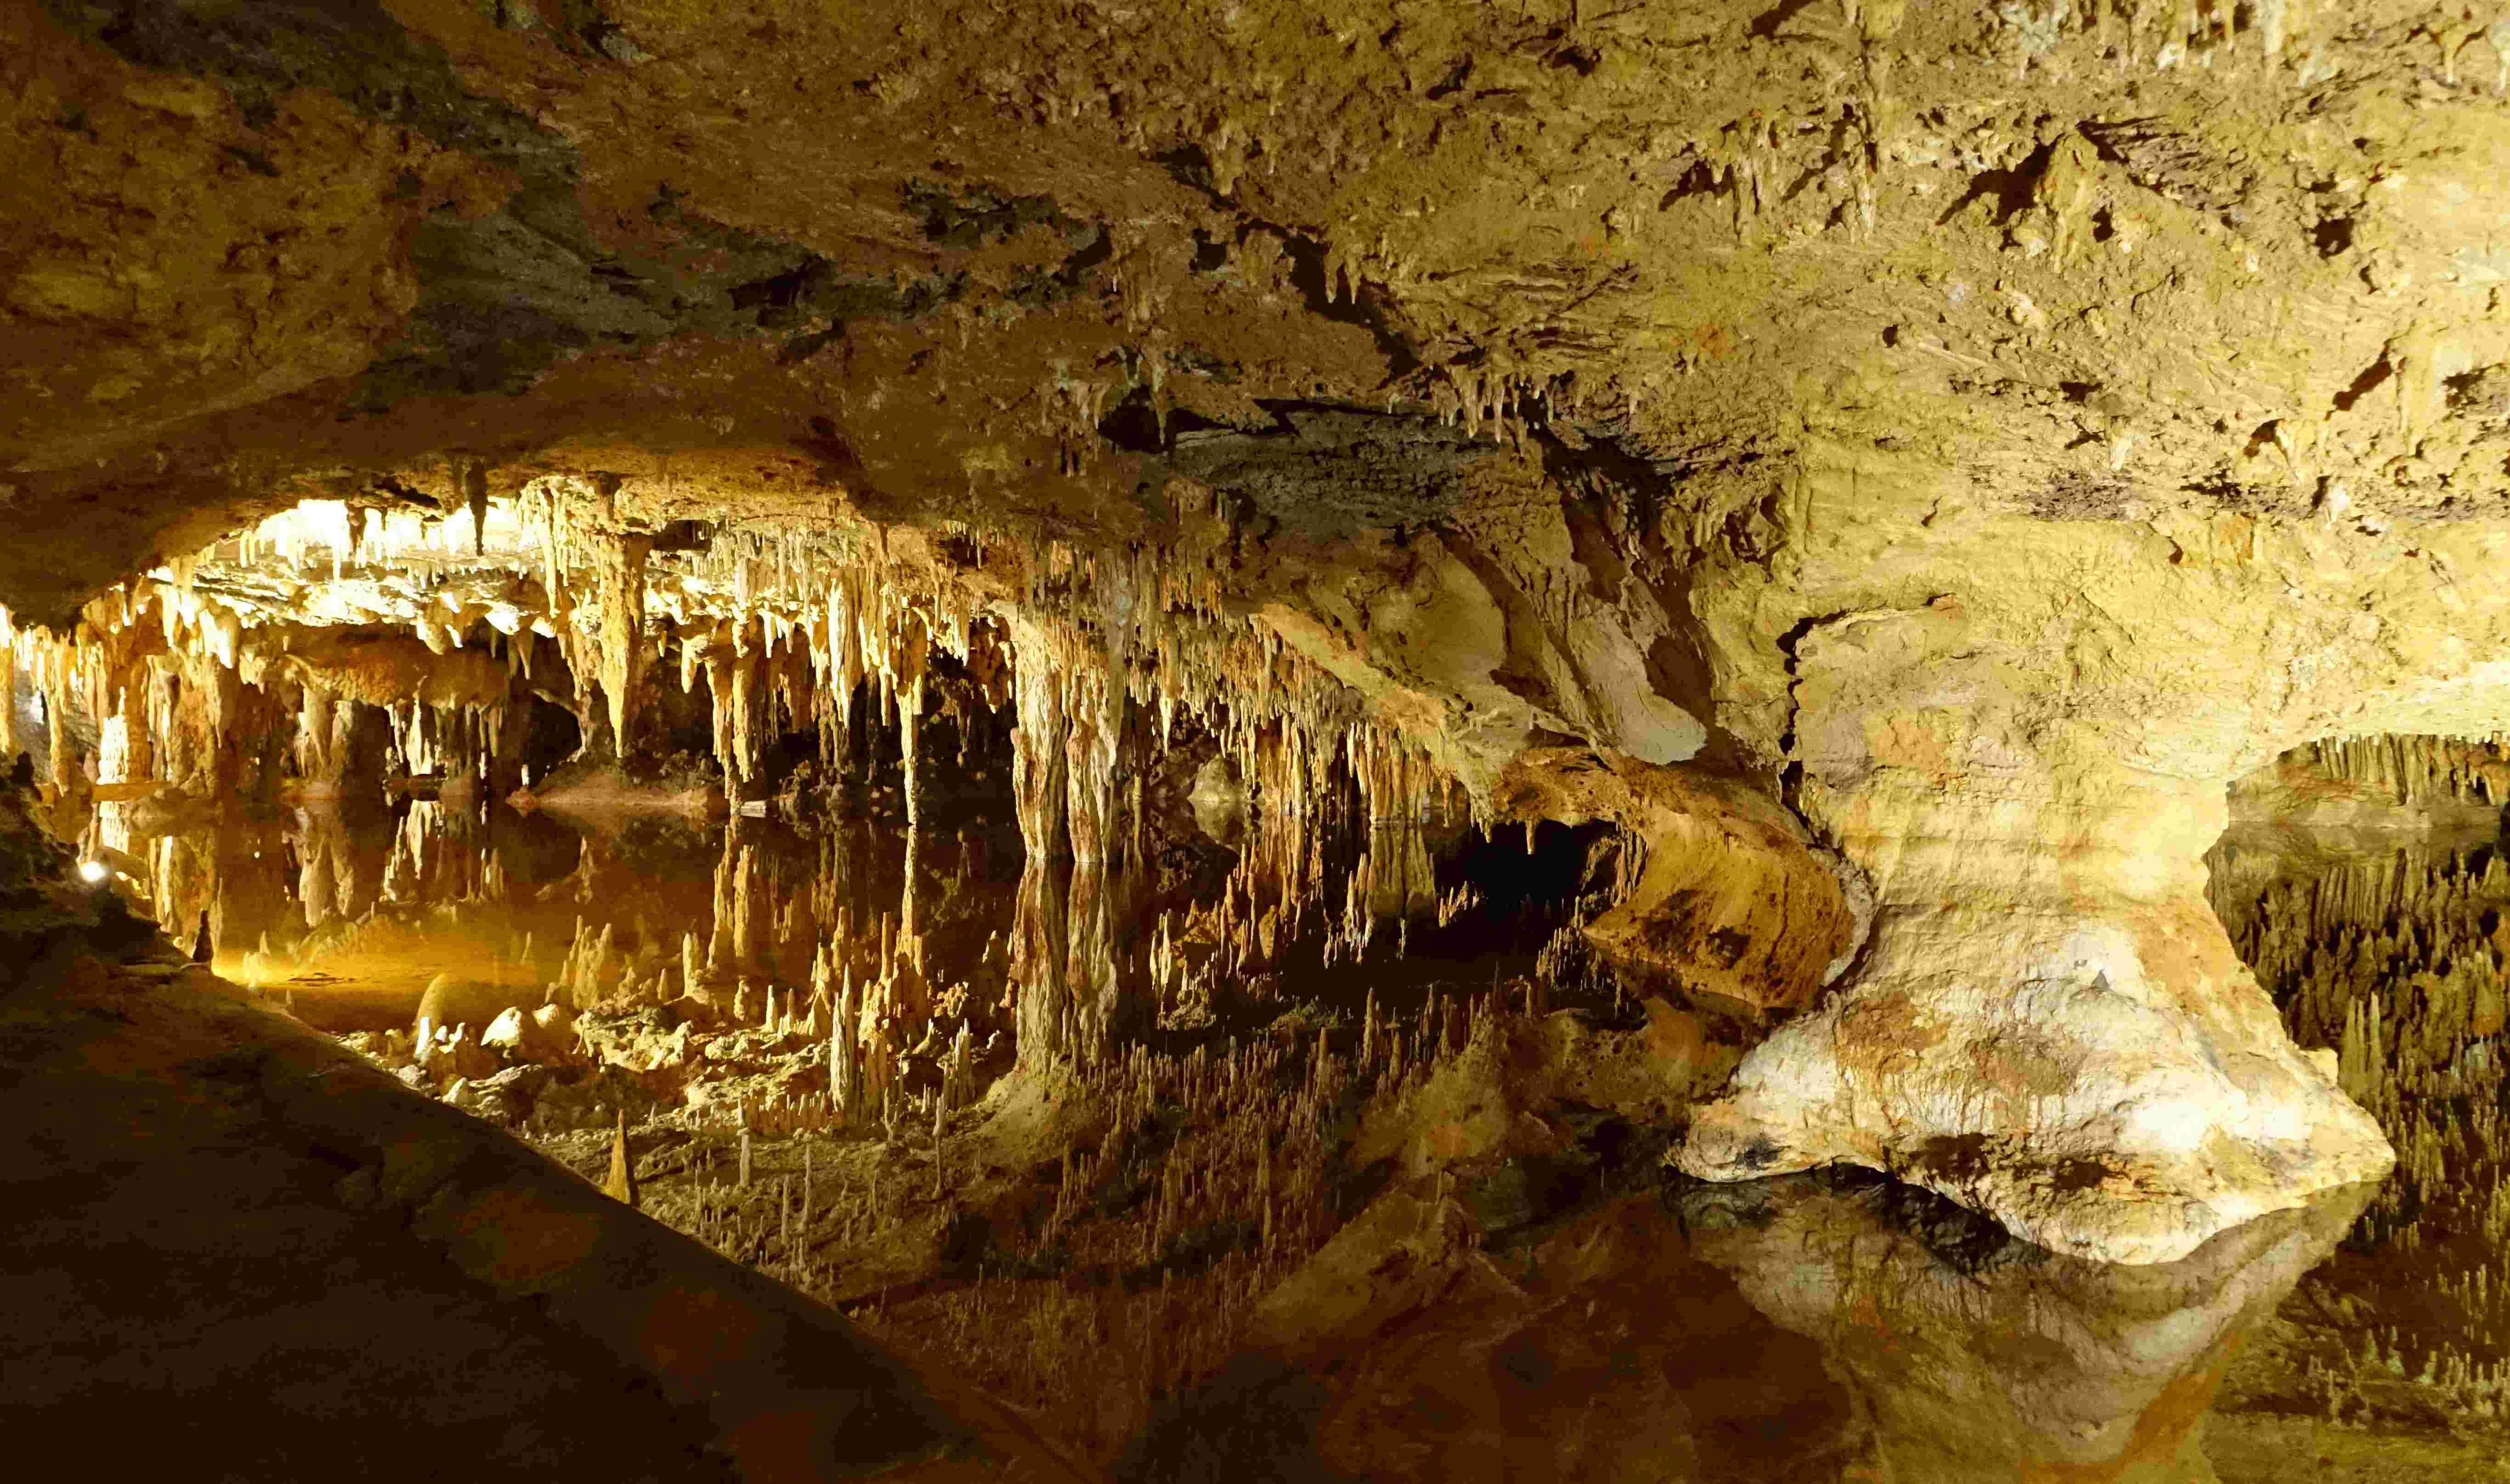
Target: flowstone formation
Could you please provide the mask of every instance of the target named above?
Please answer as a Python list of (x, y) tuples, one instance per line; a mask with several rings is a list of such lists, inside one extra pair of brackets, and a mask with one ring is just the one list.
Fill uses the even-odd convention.
[[(836, 789), (876, 744), (899, 748), (907, 818), (922, 817), (922, 717), (938, 691), (1007, 730), (1023, 870), (1001, 972), (1021, 1067), (1104, 1069), (1187, 1004), (1297, 965), (1349, 966), (1444, 914), (1453, 852), (1546, 821), (1613, 837), (1613, 892), (1551, 955), (1753, 1045), (1673, 1157), (1717, 1181), (1854, 1161), (1933, 1188), (2070, 1255), (2151, 1264), (2389, 1165), (2389, 1145), (2321, 1054), (2290, 1039), (2203, 895), (2227, 783), (2298, 746), (2389, 732), (2484, 739), (2510, 729), (2510, 604), (2487, 579), (2510, 553), (2510, 272), (2491, 228), (2510, 209), (2510, 29), (2462, 4), (1635, 5), (1234, 0), (1167, 6), (929, 3), (214, 3), (16, 4), (0, 17), (0, 501), (28, 536), (0, 552), (19, 659), (9, 720), (73, 832), (91, 800), (172, 809), (249, 792), (669, 800), (744, 815)], [(892, 950), (871, 996), (833, 964), (811, 991), (876, 1063), (931, 1021)], [(1225, 863), (1181, 829), (1194, 813), (1243, 819)]]

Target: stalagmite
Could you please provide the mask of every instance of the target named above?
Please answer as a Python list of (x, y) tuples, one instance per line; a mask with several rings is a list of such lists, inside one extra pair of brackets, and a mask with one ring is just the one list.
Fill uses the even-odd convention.
[(633, 1208), (640, 1204), (638, 1188), (628, 1143), (626, 1113), (623, 1108), (618, 1113), (608, 1175), (604, 1187), (605, 1193)]
[(829, 1036), (829, 1076), (832, 1100), (840, 1120), (850, 1124), (859, 1121), (863, 1113), (864, 1080), (862, 1074), (860, 1038), (861, 1004), (852, 970), (844, 970)]

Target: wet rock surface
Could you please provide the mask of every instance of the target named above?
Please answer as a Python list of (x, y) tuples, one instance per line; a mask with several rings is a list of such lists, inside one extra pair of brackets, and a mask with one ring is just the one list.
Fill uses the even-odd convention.
[(1276, 1295), (1263, 1349), (1238, 1358), (1162, 1416), (1119, 1468), (1135, 1478), (1619, 1478), (1640, 1458), (1656, 1477), (1689, 1480), (1909, 1477), (1953, 1481), (2025, 1477), (2207, 1478), (2198, 1426), (2227, 1356), (2342, 1233), (2368, 1190), (2237, 1230), (2178, 1264), (2130, 1268), (2085, 1263), (2028, 1246), (1957, 1208), (1870, 1178), (1795, 1177), (1731, 1188), (1691, 1187), (1637, 1196), (1484, 1242), (1467, 1218), (1388, 1196), (1317, 1257), (1359, 1287), (1342, 1306), (1293, 1303), (1304, 1273)]

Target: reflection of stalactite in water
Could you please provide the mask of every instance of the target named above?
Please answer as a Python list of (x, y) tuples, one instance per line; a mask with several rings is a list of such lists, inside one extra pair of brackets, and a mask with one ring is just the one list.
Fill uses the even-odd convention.
[(2385, 1344), (2457, 1408), (2510, 1416), (2510, 1115), (2503, 1106), (2510, 1000), (2510, 865), (2491, 844), (2454, 845), (2418, 836), (2251, 837), (2235, 831), (2211, 856), (2213, 902), (2241, 952), (2303, 1046), (2334, 1046), (2343, 1087), (2377, 1117), (2398, 1153), (2398, 1166), (2348, 1243), (2365, 1260), (2348, 1275), (2376, 1290), (2399, 1283), (2439, 1294), (2392, 1311), (2416, 1317)]

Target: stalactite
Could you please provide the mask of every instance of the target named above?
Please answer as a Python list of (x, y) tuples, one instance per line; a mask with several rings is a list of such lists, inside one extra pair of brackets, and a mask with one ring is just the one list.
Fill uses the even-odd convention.
[[(474, 527), (474, 554), (485, 554), (489, 505), (487, 467), (483, 461), (475, 460), (467, 462), (462, 471), (462, 483), (465, 500)], [(359, 542), (360, 532), (353, 524), (349, 532), (348, 547), (353, 553)]]
[(646, 570), (652, 544), (647, 536), (624, 536), (605, 547), (597, 592), (599, 619), (599, 683), (606, 699), (615, 750), (622, 764), (628, 760), (632, 742), (630, 721), (637, 712), (638, 694), (650, 663), (644, 638), (646, 612)]
[[(573, 707), (589, 733), (603, 720), (623, 761), (637, 747), (650, 667), (675, 663), (684, 695), (705, 674), (715, 759), (736, 801), (763, 794), (771, 746), (786, 729), (816, 729), (826, 781), (863, 771), (895, 726), (911, 854), (903, 894), (875, 904), (829, 871), (802, 901), (780, 896), (759, 862), (727, 845), (711, 929), (682, 936), (681, 992), (703, 995), (710, 975), (752, 976), (789, 945), (818, 943), (875, 961), (856, 978), (864, 1098), (886, 1097), (890, 1058), (932, 1014), (927, 856), (933, 665), (949, 656), (987, 706), (1010, 706), (1014, 793), (1031, 862), (1007, 944), (1022, 1060), (1095, 1064), (1191, 981), (1260, 971), (1313, 943), (1329, 961), (1405, 939), (1409, 920), (1442, 912), (1422, 824), (1464, 808), (1453, 785), (1344, 685), (1223, 602), (1223, 566), (1241, 534), (1213, 500), (1180, 491), (1188, 532), (1172, 550), (1088, 551), (1052, 538), (1008, 542), (972, 527), (949, 530), (954, 557), (986, 572), (976, 584), (921, 555), (904, 559), (878, 528), (767, 534), (718, 515), (702, 542), (661, 541), (638, 525), (619, 479), (552, 476), (490, 501), (477, 465), (456, 472), (473, 529), (457, 543), (449, 521), (318, 501), (111, 595), (36, 667), (57, 710), (86, 702), (111, 730), (112, 768), (178, 780), (253, 777), (238, 750), (273, 711), (285, 717), (297, 773), (311, 788), (340, 787), (378, 733), (409, 778), (515, 786), (534, 692)], [(289, 656), (308, 628), (235, 609), (236, 563), (284, 561), (300, 589), (353, 574), (376, 583), (397, 559), (422, 560), (431, 577), (402, 590), (409, 628), (444, 663), (474, 657), (495, 667), (493, 693), (335, 693)], [(1244, 793), (1251, 822), (1221, 899), (1162, 917), (1145, 905), (1152, 842), (1145, 764), (1184, 727), (1211, 740)], [(569, 992), (598, 996), (647, 986), (662, 967), (603, 963), (589, 942), (571, 958)], [(414, 845), (392, 877), (396, 894), (435, 868)], [(325, 901), (351, 894), (335, 869), (312, 893)]]
[(2296, 769), (2368, 788), (2385, 802), (2402, 807), (2423, 809), (2464, 804), (2496, 807), (2510, 801), (2510, 750), (2499, 740), (2385, 734), (2379, 737), (2333, 739), (2311, 742), (2281, 760), (2284, 770)]

